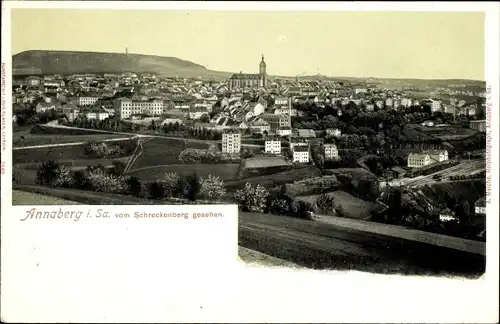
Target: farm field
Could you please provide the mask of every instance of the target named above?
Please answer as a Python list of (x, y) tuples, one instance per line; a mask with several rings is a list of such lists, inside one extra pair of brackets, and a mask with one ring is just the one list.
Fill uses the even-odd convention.
[(234, 190), (244, 187), (247, 181), (253, 185), (259, 184), (265, 187), (272, 187), (276, 185), (302, 180), (306, 178), (313, 177), (317, 177), (321, 175), (320, 171), (316, 167), (312, 166), (306, 166), (304, 167), (298, 168), (291, 170), (267, 175), (255, 176), (237, 180), (230, 180), (225, 183), (227, 189)]
[(208, 149), (208, 143), (192, 142), (186, 142), (182, 139), (153, 138), (143, 142), (142, 148), (143, 146), (142, 152), (133, 165), (132, 169), (139, 169), (152, 166), (161, 166), (173, 164), (179, 164), (178, 156), (185, 148)]
[(240, 164), (171, 164), (173, 165), (159, 166), (155, 166), (145, 167), (137, 169), (135, 167), (127, 174), (129, 175), (138, 177), (142, 181), (150, 181), (163, 179), (165, 173), (176, 173), (180, 175), (186, 176), (196, 172), (200, 177), (204, 178), (211, 174), (217, 176), (223, 181), (236, 179), (238, 175)]
[(14, 133), (13, 136), (13, 147), (20, 147), (40, 145), (57, 144), (80, 142), (99, 141), (118, 138), (125, 138), (125, 135), (115, 134), (103, 134), (81, 135), (64, 135), (52, 134), (54, 135), (46, 134), (27, 134), (23, 135)]
[[(335, 191), (327, 194), (334, 197), (336, 203), (338, 203), (346, 213), (347, 217), (357, 219), (366, 220), (370, 218), (370, 211), (382, 208), (379, 204), (368, 202), (353, 196), (347, 192), (341, 191)], [(316, 203), (316, 199), (321, 195), (311, 195), (307, 196), (300, 196), (296, 199), (308, 202), (314, 205)]]
[(16, 190), (12, 190), (12, 205), (80, 205), (81, 203), (63, 199), (41, 194), (35, 193)]

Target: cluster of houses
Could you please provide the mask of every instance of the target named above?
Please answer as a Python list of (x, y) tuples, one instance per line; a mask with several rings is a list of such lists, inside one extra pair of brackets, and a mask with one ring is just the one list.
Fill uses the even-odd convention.
[[(284, 153), (284, 150), (289, 150), (294, 163), (309, 163), (311, 160), (311, 144), (316, 138), (314, 131), (302, 129), (298, 129), (293, 131), (291, 135), (287, 137), (289, 147), (287, 148), (283, 147), (283, 137), (277, 136), (278, 135), (267, 136), (264, 141), (264, 154), (280, 156)], [(230, 154), (239, 154), (241, 149), (242, 136), (241, 132), (237, 129), (231, 129), (223, 131), (221, 142), (222, 152)], [(320, 143), (324, 153), (325, 160), (335, 160), (339, 157), (337, 145), (331, 141), (330, 141)]]

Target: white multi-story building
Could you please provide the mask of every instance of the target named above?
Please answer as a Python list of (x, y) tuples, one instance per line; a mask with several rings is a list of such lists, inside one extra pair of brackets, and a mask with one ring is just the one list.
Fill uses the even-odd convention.
[(276, 97), (274, 102), (274, 106), (281, 107), (285, 106), (286, 108), (289, 104), (289, 98), (285, 97)]
[(265, 153), (267, 153), (279, 155), (281, 154), (281, 141), (278, 139), (271, 139), (265, 141)]
[(88, 119), (95, 119), (101, 121), (106, 119), (109, 118), (109, 113), (103, 111), (101, 112), (89, 112), (85, 113), (85, 117)]
[(441, 112), (441, 101), (436, 99), (430, 99), (431, 108), (431, 112)]
[(133, 115), (145, 114), (149, 115), (156, 116), (162, 115), (163, 111), (164, 105), (162, 100), (155, 99), (149, 100), (132, 100), (128, 98), (121, 98), (114, 101), (116, 115), (121, 119), (128, 118)]
[(336, 145), (334, 144), (328, 143), (323, 145), (324, 146), (325, 158), (327, 160), (333, 160), (338, 158), (338, 150)]
[(90, 106), (96, 103), (99, 99), (99, 97), (95, 96), (80, 96), (79, 98), (78, 96), (77, 104), (80, 106)]
[(292, 134), (292, 129), (290, 128), (280, 128), (276, 129), (276, 134), (279, 136), (288, 136)]
[(225, 131), (222, 135), (222, 152), (225, 153), (233, 154), (235, 153), (239, 153), (241, 148), (241, 135), (240, 133), (233, 130)]
[(445, 150), (438, 150), (434, 151), (424, 151), (420, 153), (410, 153), (408, 157), (408, 167), (413, 168), (417, 168), (422, 167), (436, 163), (443, 162), (448, 160), (448, 152)]
[(289, 115), (293, 117), (297, 116), (297, 109), (295, 108), (281, 107), (277, 107), (279, 108), (274, 109), (274, 114), (279, 115)]
[(299, 163), (309, 163), (309, 147), (307, 146), (295, 146), (293, 152), (293, 161)]

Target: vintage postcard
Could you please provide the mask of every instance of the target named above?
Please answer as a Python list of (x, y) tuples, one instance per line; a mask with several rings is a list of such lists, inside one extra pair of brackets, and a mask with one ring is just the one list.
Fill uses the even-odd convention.
[(13, 322), (458, 322), (492, 323), (498, 321), (498, 261), (499, 3), (394, 3), (164, 2), (4, 1), (2, 5), (2, 148), (1, 152), (2, 252), (2, 321)]

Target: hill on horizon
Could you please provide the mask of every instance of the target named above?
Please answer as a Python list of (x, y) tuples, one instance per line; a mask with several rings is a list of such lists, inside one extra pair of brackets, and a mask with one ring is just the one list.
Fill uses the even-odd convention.
[[(13, 76), (56, 74), (66, 75), (80, 73), (119, 73), (123, 72), (146, 73), (154, 73), (159, 75), (195, 78), (199, 77), (220, 80), (229, 78), (235, 72), (229, 72), (209, 70), (205, 66), (189, 61), (173, 57), (168, 57), (153, 55), (100, 52), (52, 50), (27, 50), (12, 56), (13, 70)], [(345, 81), (355, 83), (366, 81), (390, 85), (412, 84), (421, 86), (426, 85), (445, 85), (455, 83), (460, 83), (468, 85), (481, 86), (485, 85), (485, 81), (475, 80), (464, 80), (450, 79), (446, 80), (402, 78), (352, 77), (330, 76), (321, 75), (321, 79), (332, 81)], [(272, 75), (273, 78), (306, 80), (317, 79), (319, 75), (288, 76)]]
[(71, 74), (80, 73), (115, 73), (127, 71), (137, 73), (152, 73), (163, 75), (186, 77), (199, 77), (228, 78), (233, 74), (229, 72), (212, 71), (201, 65), (188, 61), (173, 57), (165, 57), (153, 55), (97, 52), (70, 51), (29, 50), (13, 55), (12, 59), (13, 65), (13, 75)]

